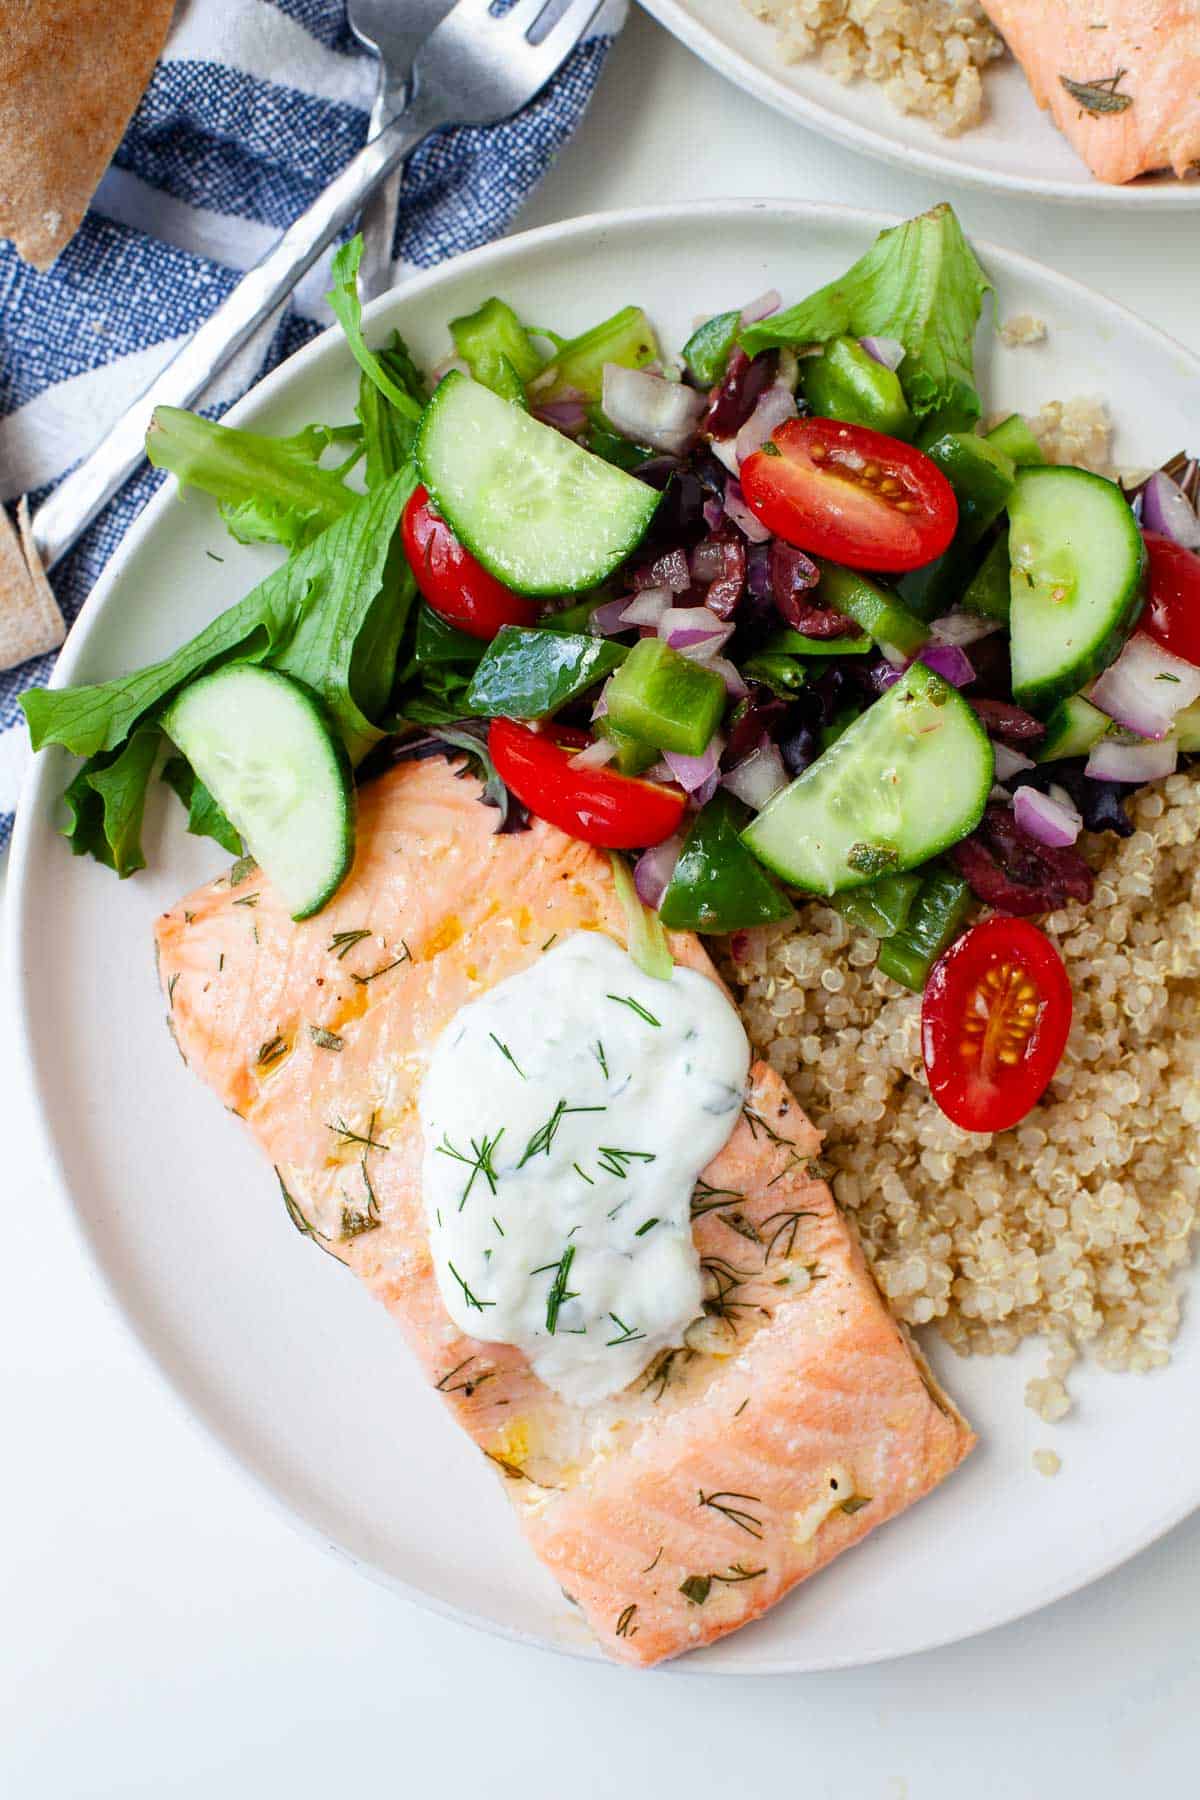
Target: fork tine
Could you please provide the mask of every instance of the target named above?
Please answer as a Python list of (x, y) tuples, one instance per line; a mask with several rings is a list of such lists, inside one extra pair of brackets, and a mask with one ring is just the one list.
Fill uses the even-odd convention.
[(554, 4), (554, 0), (516, 0), (516, 4), (500, 17), (499, 22), (507, 29), (512, 30), (523, 37), (530, 31), (538, 19), (548, 8)]
[(563, 13), (539, 44), (525, 47), (522, 56), (522, 72), (545, 83), (552, 76), (583, 37), (603, 6), (605, 0), (570, 0)]

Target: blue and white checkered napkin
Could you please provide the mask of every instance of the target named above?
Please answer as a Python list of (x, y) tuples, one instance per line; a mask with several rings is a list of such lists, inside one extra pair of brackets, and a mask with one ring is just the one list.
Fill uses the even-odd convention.
[[(365, 140), (377, 66), (349, 33), (341, 0), (183, 0), (159, 66), (81, 229), (50, 271), (40, 275), (0, 243), (0, 502), (29, 493), (34, 504), (102, 437), (115, 418), (286, 226), (316, 197)], [(608, 0), (591, 34), (536, 102), (507, 124), (444, 134), (410, 159), (405, 171), (397, 240), (398, 272), (430, 266), (500, 235), (577, 126), (624, 13), (624, 0)], [(203, 404), (221, 409), (331, 322), (322, 298), (329, 284), (327, 258), (303, 280), (286, 310), (219, 377)], [(109, 557), (163, 476), (147, 467), (101, 515), (52, 576), (65, 619), (72, 621)], [(6, 843), (29, 746), (17, 694), (49, 678), (52, 656), (0, 675), (0, 848)]]

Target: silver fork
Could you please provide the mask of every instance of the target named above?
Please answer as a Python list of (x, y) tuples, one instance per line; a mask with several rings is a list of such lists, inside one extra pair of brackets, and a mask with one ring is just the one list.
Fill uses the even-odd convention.
[[(374, 138), (391, 119), (402, 113), (409, 100), (414, 60), (422, 44), (449, 9), (449, 0), (347, 0), (347, 20), (357, 40), (380, 59), (378, 89), (370, 117), (368, 137)], [(365, 244), (359, 270), (359, 293), (365, 303), (391, 286), (391, 257), (400, 194), (401, 172), (397, 167), (378, 185), (363, 207), (360, 229)]]
[(33, 540), (45, 568), (53, 566), (143, 461), (146, 427), (157, 405), (188, 406), (285, 297), (320, 254), (358, 212), (367, 196), (426, 137), (447, 126), (493, 124), (509, 117), (535, 97), (580, 42), (604, 0), (520, 0), (499, 17), (489, 12), (490, 0), (459, 0), (421, 49), (412, 70), (412, 98), (404, 113), (388, 122), (258, 263), (124, 414), (88, 458), (61, 483), (32, 519)]

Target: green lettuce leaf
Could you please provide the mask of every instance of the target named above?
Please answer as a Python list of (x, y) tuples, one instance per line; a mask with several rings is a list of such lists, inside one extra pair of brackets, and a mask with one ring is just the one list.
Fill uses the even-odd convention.
[[(401, 412), (375, 383), (364, 374), (361, 379), (356, 410), (361, 426), (368, 489), (373, 489), (400, 472), (410, 460), (416, 433), (416, 421), (408, 411)], [(379, 362), (394, 383), (402, 388), (422, 410), (427, 400), (426, 385), (399, 333), (393, 332), (390, 343), (377, 353)]]
[[(358, 426), (332, 427), (314, 424), (289, 437), (271, 437), (219, 424), (182, 409), (161, 406), (155, 410), (145, 443), (150, 462), (175, 474), (181, 487), (195, 486), (216, 498), (229, 532), (240, 542), (275, 541), (293, 549), (311, 542), (355, 505), (360, 495), (346, 485), (343, 474), (361, 455)], [(331, 444), (349, 442), (355, 447), (348, 461), (333, 469), (320, 468), (319, 459)]]
[(123, 879), (146, 866), (141, 844), (141, 828), (147, 789), (162, 738), (157, 726), (147, 723), (138, 726), (121, 749), (91, 758), (77, 774), (64, 794), (71, 820), (64, 831), (74, 855), (91, 854)]
[(881, 233), (869, 251), (844, 275), (794, 307), (746, 327), (739, 341), (750, 356), (769, 347), (823, 343), (839, 335), (895, 337), (907, 351), (898, 373), (909, 404), (918, 417), (953, 404), (979, 415), (979, 403), (974, 391), (973, 341), (985, 295), (992, 287), (965, 238), (953, 209), (945, 203), (918, 217)]
[(209, 837), (235, 856), (240, 856), (242, 848), (240, 835), (213, 798), (210, 792), (196, 776), (191, 766), (183, 756), (177, 755), (170, 758), (163, 767), (162, 778), (174, 791), (188, 812), (187, 829), (190, 834)]
[(363, 250), (362, 235), (357, 235), (338, 248), (332, 260), (333, 289), (325, 296), (343, 331), (352, 354), (365, 375), (403, 416), (408, 417), (415, 426), (423, 409), (422, 403), (395, 378), (384, 357), (372, 352), (365, 342), (361, 324), (361, 307), (357, 290), (357, 278)]
[[(267, 661), (300, 677), (320, 692), (343, 730), (353, 757), (379, 736), (349, 692), (354, 645), (358, 632), (368, 625), (377, 640), (387, 644), (386, 620), (371, 619), (371, 608), (385, 588), (392, 538), (413, 477), (403, 474), (357, 502), (354, 508), (172, 655), (144, 669), (101, 684), (53, 690), (33, 689), (21, 697), (35, 751), (53, 742), (85, 758), (118, 749), (142, 719), (192, 677), (230, 660)], [(390, 685), (394, 670), (379, 672), (378, 681)], [(393, 590), (391, 604), (403, 605), (402, 597)]]

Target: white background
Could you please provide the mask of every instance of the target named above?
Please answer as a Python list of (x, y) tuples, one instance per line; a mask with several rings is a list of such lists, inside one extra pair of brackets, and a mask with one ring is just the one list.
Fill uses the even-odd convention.
[[(677, 1800), (700, 1791), (750, 1800), (769, 1789), (816, 1800), (979, 1800), (1126, 1796), (1130, 1787), (1192, 1794), (1200, 1733), (1200, 1521), (1194, 1519), (1114, 1576), (1037, 1617), (964, 1645), (881, 1667), (826, 1676), (752, 1681), (668, 1672), (646, 1675), (579, 1665), (498, 1642), (411, 1609), (295, 1535), (191, 1425), (92, 1280), (59, 1200), (41, 1168), (7, 1030), (0, 1033), (0, 1105), (5, 1151), (0, 1308), (0, 1800), (80, 1800), (97, 1795), (312, 1800), (364, 1790), (510, 1800), (562, 1793), (576, 1800)], [(539, 225), (605, 207), (749, 194), (831, 200), (910, 213), (949, 196), (970, 232), (1038, 256), (1126, 303), (1200, 351), (1196, 238), (1192, 215), (1159, 218), (1015, 203), (965, 189), (952, 194), (804, 134), (725, 84), (638, 13), (613, 54), (589, 118), (518, 224)], [(130, 1179), (137, 1179), (137, 1115), (128, 1119)], [(703, 243), (691, 275), (703, 310)], [(1056, 1434), (1065, 1458), (1083, 1419)]]

